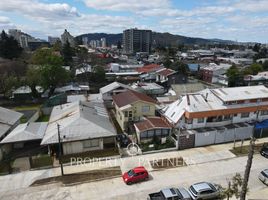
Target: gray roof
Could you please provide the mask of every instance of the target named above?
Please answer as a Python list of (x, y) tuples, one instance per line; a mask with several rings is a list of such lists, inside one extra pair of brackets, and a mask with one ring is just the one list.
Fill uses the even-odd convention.
[(47, 122), (29, 122), (31, 123), (26, 123), (18, 125), (15, 129), (10, 132), (0, 143), (11, 143), (27, 141), (36, 140), (41, 140), (43, 137), (47, 127)]
[(6, 133), (19, 119), (23, 116), (23, 114), (12, 110), (1, 107), (0, 108), (0, 137)]
[(112, 123), (109, 119), (109, 117), (106, 109), (102, 103), (94, 102), (84, 102), (82, 103), (76, 102), (56, 106), (54, 107), (51, 114), (47, 129), (41, 144), (49, 144), (58, 143), (57, 123), (60, 125), (60, 133), (62, 142), (66, 142), (84, 140), (96, 138), (100, 138), (114, 136), (116, 135), (116, 131)]
[(127, 85), (117, 82), (113, 82), (113, 83), (107, 85), (101, 88), (100, 89), (100, 93), (103, 94), (111, 91), (121, 87), (127, 89), (131, 89), (131, 87)]
[(175, 84), (171, 85), (172, 89), (176, 92), (176, 95), (180, 95), (188, 93), (193, 93), (198, 92), (207, 88), (213, 88), (212, 86), (206, 85), (202, 83), (198, 82), (194, 83), (179, 84)]

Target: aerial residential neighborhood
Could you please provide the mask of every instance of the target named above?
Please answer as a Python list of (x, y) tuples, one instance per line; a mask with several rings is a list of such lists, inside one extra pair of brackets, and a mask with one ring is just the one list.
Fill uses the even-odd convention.
[(0, 188), (0, 200), (18, 199), (47, 200), (77, 199), (82, 200), (207, 200), (268, 200), (268, 195), (268, 11), (268, 0), (187, 1), (163, 0), (142, 1), (134, 0), (119, 1), (113, 0), (24, 0), (1, 0), (0, 5)]

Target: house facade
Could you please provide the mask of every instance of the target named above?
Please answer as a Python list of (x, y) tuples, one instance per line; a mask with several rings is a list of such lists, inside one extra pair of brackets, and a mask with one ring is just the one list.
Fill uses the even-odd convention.
[[(185, 130), (191, 130), (195, 133), (195, 139), (203, 140), (211, 134), (213, 135), (211, 141), (218, 143), (243, 139), (248, 138), (251, 136), (253, 129), (252, 123), (268, 119), (268, 89), (263, 86), (253, 86), (249, 87), (226, 88), (212, 89), (206, 89), (194, 94), (187, 94), (181, 97), (176, 101), (163, 109), (163, 115), (175, 128)], [(197, 133), (202, 133), (204, 136), (199, 138), (200, 134)], [(243, 128), (247, 126), (247, 129)]]
[(156, 101), (150, 97), (144, 94), (134, 91), (129, 90), (129, 91), (124, 92), (117, 95), (113, 96), (113, 102), (115, 107), (115, 111), (116, 119), (122, 130), (126, 131), (128, 128), (129, 123), (141, 120), (142, 116), (155, 116), (156, 105)]
[(167, 137), (171, 135), (171, 133), (172, 127), (163, 119), (159, 117), (148, 117), (141, 121), (134, 124), (134, 125), (136, 132), (137, 139), (137, 143), (145, 143), (150, 142), (156, 137), (163, 139), (161, 140), (166, 140)]
[(59, 143), (58, 138), (58, 129), (59, 131), (60, 139), (62, 144), (63, 154), (71, 154), (85, 152), (87, 151), (100, 150), (114, 146), (115, 146), (115, 141), (116, 131), (112, 123), (109, 119), (109, 116), (106, 109), (102, 103), (92, 102), (84, 102), (82, 103), (76, 102), (72, 103), (69, 103), (57, 106), (54, 107), (51, 114), (45, 134), (42, 140), (41, 145), (48, 145), (52, 150)]

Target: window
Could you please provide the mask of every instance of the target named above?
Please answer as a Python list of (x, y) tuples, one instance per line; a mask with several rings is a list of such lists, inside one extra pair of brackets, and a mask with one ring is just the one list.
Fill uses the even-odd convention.
[(168, 136), (169, 134), (169, 129), (162, 129), (162, 136)]
[(148, 138), (150, 138), (154, 136), (154, 131), (153, 130), (149, 130), (148, 133)]
[(191, 119), (187, 119), (185, 120), (187, 124), (192, 124), (193, 120)]
[(268, 110), (264, 110), (262, 111), (261, 111), (260, 115), (268, 115)]
[(97, 139), (92, 139), (94, 140), (89, 140), (83, 141), (83, 148), (87, 148), (98, 147), (99, 145), (99, 140)]
[(128, 111), (125, 111), (124, 114), (125, 117), (128, 117)]
[(147, 138), (147, 134), (148, 136), (147, 131), (144, 132), (141, 132), (140, 135), (141, 138)]
[(145, 113), (150, 111), (150, 106), (142, 106), (142, 112)]
[(155, 130), (156, 136), (161, 136), (161, 129), (157, 129)]
[(204, 123), (204, 118), (198, 118), (198, 123)]
[(248, 112), (246, 113), (241, 113), (241, 118), (248, 118), (249, 117), (249, 113)]

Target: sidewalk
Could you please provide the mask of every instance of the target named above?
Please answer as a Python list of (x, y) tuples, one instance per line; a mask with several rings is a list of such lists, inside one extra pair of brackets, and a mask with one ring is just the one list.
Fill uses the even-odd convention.
[[(142, 155), (131, 157), (127, 157), (116, 159), (104, 161), (88, 163), (80, 165), (64, 166), (64, 173), (67, 174), (83, 172), (92, 170), (96, 169), (100, 169), (117, 166), (120, 166), (122, 173), (132, 168), (140, 165), (144, 165), (149, 172), (153, 170), (150, 164), (150, 161), (167, 158), (174, 158), (183, 157), (187, 165), (192, 165), (200, 163), (204, 163), (216, 161), (233, 158), (236, 156), (228, 150), (233, 148), (234, 143), (228, 143), (226, 144), (214, 145), (183, 150)], [(21, 173), (8, 175), (4, 176), (0, 176), (0, 183), (1, 185), (0, 192), (16, 189), (28, 187), (30, 185), (36, 180), (50, 177), (59, 176), (61, 175), (60, 167), (55, 168), (41, 170), (27, 171)], [(266, 142), (268, 142), (268, 138), (257, 139), (256, 144)], [(243, 145), (248, 145), (250, 141), (245, 141)], [(242, 143), (237, 143), (236, 146), (238, 146)]]

